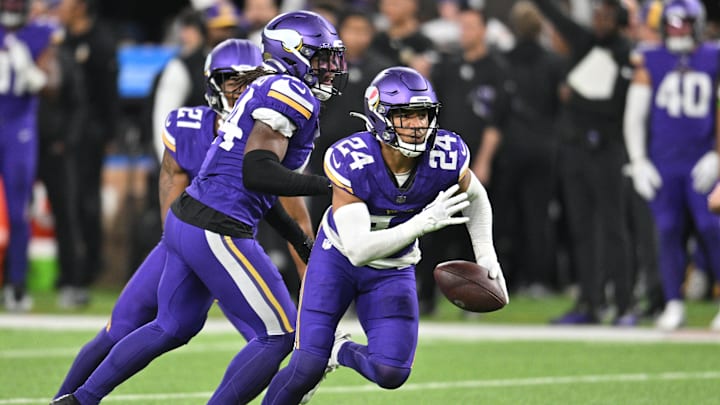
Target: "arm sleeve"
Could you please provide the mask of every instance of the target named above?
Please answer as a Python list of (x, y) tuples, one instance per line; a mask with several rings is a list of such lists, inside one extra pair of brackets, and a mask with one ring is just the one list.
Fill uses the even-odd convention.
[(423, 232), (411, 221), (386, 229), (371, 231), (370, 215), (365, 203), (357, 202), (340, 207), (333, 215), (338, 235), (342, 244), (342, 251), (354, 266), (363, 266), (375, 260), (385, 258), (414, 242)]
[(623, 125), (626, 148), (631, 162), (646, 157), (646, 124), (651, 102), (652, 91), (649, 85), (636, 83), (632, 83), (628, 90), (624, 115)]
[(471, 218), (466, 224), (477, 263), (481, 257), (488, 256), (496, 258), (492, 235), (492, 210), (486, 190), (474, 174), (470, 171), (471, 179), (467, 191), (469, 201), (470, 205), (462, 211), (463, 215)]
[(301, 174), (292, 171), (281, 164), (277, 155), (271, 151), (259, 149), (251, 151), (244, 156), (243, 169), (243, 182), (245, 187), (250, 190), (281, 196), (327, 195), (331, 192), (330, 181), (322, 176)]

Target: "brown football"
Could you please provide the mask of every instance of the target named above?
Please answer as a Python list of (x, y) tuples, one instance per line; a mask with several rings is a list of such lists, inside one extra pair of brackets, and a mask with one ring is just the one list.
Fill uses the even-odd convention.
[(462, 260), (454, 260), (438, 264), (434, 270), (434, 276), (437, 286), (450, 302), (465, 310), (473, 312), (491, 312), (503, 308), (506, 304), (505, 294), (499, 282), (489, 278), (487, 269), (473, 262)]

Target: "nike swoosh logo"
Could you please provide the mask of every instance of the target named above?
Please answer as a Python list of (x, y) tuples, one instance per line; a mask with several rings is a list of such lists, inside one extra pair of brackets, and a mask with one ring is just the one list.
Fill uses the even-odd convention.
[(341, 165), (336, 159), (335, 154), (331, 155), (332, 165), (335, 167), (333, 168), (339, 169)]
[(168, 127), (170, 126), (172, 121), (171, 120), (169, 116), (168, 116), (165, 123), (165, 126)]

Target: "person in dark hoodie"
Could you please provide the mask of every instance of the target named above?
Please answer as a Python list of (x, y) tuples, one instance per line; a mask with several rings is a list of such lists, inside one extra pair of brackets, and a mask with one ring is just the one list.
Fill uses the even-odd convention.
[(570, 68), (561, 92), (564, 103), (560, 115), (560, 168), (563, 196), (580, 293), (575, 305), (569, 312), (552, 321), (559, 324), (592, 324), (600, 322), (602, 310), (606, 307), (604, 292), (606, 279), (612, 280), (614, 288), (615, 325), (635, 324), (638, 320), (632, 313), (632, 275), (630, 263), (630, 246), (625, 215), (625, 192), (622, 168), (627, 161), (622, 129), (625, 98), (633, 72), (630, 62), (631, 43), (621, 32), (628, 22), (628, 12), (621, 0), (598, 0), (594, 2), (591, 28), (582, 26), (563, 13), (552, 0), (533, 0), (538, 7), (566, 42), (570, 50)]
[(554, 263), (555, 241), (553, 223), (549, 214), (557, 183), (557, 170), (556, 166), (558, 145), (554, 127), (560, 107), (558, 88), (563, 79), (564, 62), (559, 56), (545, 48), (539, 41), (543, 22), (541, 13), (530, 1), (517, 1), (511, 10), (509, 22), (516, 39), (516, 46), (505, 55), (511, 84), (509, 108), (512, 119), (507, 120), (503, 132), (503, 138), (494, 160), (494, 173), (492, 185), (494, 202), (496, 208), (495, 235), (498, 241), (498, 254), (515, 288), (534, 294), (547, 293), (558, 280)]

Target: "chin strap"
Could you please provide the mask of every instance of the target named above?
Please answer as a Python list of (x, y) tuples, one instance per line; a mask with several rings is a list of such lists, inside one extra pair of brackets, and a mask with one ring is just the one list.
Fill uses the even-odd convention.
[(372, 125), (370, 121), (364, 114), (356, 112), (350, 112), (349, 114), (351, 117), (358, 118), (364, 121), (365, 123), (366, 128), (369, 132), (373, 132), (373, 130)]

